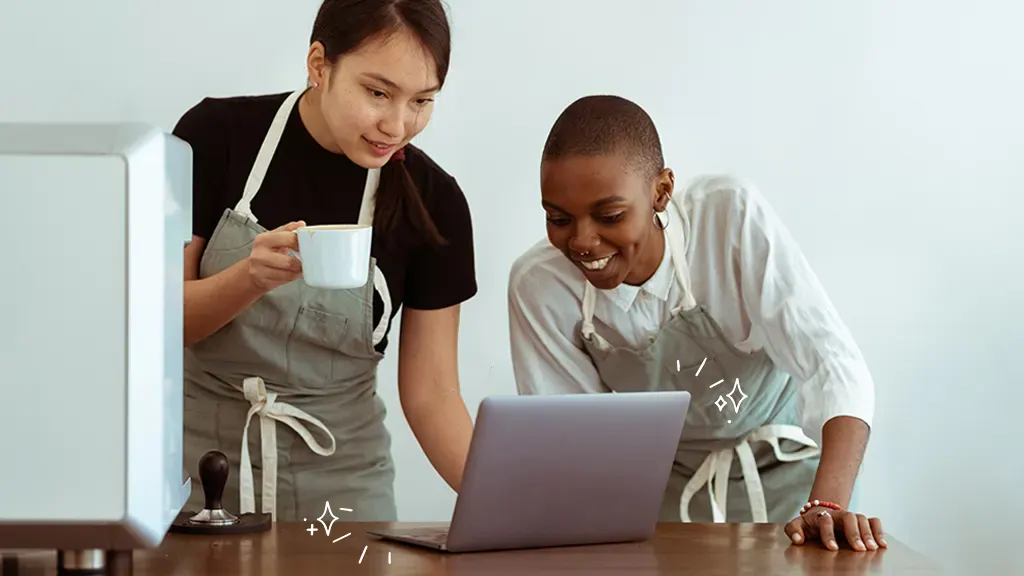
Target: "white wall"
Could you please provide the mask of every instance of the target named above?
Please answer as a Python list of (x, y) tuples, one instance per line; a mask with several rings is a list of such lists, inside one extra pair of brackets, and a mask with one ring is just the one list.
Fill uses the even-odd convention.
[[(878, 416), (859, 488), (862, 511), (882, 518), (891, 534), (963, 573), (1009, 573), (1023, 508), (1017, 488), (1024, 471), (1015, 426), (1022, 404), (1024, 326), (1021, 213), (1024, 208), (1024, 87), (1019, 62), (1024, 46), (1018, 31), (1024, 7), (1008, 2), (897, 1), (789, 2), (651, 0), (631, 2), (573, 0), (451, 1), (455, 50), (450, 79), (430, 127), (417, 142), (461, 180), (476, 221), (480, 294), (464, 309), (460, 356), (462, 385), (472, 412), (483, 396), (514, 391), (507, 342), (505, 293), (508, 265), (545, 231), (537, 186), (539, 152), (550, 124), (567, 103), (585, 93), (610, 92), (634, 98), (649, 110), (661, 129), (668, 161), (681, 177), (704, 171), (735, 171), (757, 181), (804, 249), (866, 354), (878, 384)], [(180, 113), (204, 95), (281, 91), (302, 85), (307, 37), (318, 1), (188, 0), (161, 3), (112, 0), (101, 2), (5, 0), (0, 9), (0, 120), (144, 120), (170, 129)], [(455, 497), (431, 469), (401, 417), (395, 390), (394, 353), (380, 370), (399, 470), (398, 495), (402, 520), (447, 519)]]

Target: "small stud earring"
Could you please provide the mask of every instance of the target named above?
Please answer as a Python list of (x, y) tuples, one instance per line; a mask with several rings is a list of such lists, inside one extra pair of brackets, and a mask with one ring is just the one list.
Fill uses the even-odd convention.
[(315, 87), (318, 87), (319, 85), (319, 83), (317, 82), (313, 82), (313, 86)]

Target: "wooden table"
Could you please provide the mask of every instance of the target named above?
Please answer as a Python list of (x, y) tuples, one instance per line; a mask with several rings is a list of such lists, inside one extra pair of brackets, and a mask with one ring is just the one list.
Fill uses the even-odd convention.
[[(159, 548), (134, 552), (133, 571), (135, 576), (325, 576), (329, 574), (437, 576), (448, 575), (509, 575), (550, 576), (571, 574), (644, 576), (660, 574), (739, 575), (849, 575), (872, 574), (928, 575), (941, 573), (932, 563), (888, 535), (889, 549), (872, 552), (856, 552), (846, 547), (834, 553), (816, 543), (792, 547), (779, 524), (660, 524), (655, 537), (649, 542), (498, 552), (450, 554), (384, 541), (364, 534), (363, 529), (381, 524), (335, 522), (328, 537), (322, 529), (310, 535), (307, 523), (279, 523), (271, 531), (255, 535), (218, 537), (169, 534)], [(56, 574), (56, 553), (36, 552), (19, 555), (17, 576), (39, 576)], [(1, 576), (12, 576), (15, 570), (9, 559)], [(347, 533), (351, 535), (334, 544), (334, 539)]]

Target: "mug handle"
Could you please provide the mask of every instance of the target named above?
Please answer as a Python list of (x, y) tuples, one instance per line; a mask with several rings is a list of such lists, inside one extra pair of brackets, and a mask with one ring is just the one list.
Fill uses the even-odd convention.
[[(302, 260), (302, 259), (298, 251), (290, 249), (288, 251), (290, 255), (294, 257), (300, 261), (301, 264)], [(292, 231), (296, 236), (297, 237), (298, 235), (298, 230), (294, 230)]]

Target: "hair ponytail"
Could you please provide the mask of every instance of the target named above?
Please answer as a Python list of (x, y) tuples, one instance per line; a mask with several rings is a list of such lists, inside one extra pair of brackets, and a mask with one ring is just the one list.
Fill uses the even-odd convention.
[(388, 239), (384, 242), (389, 243), (398, 236), (396, 232), (406, 226), (410, 226), (420, 240), (431, 246), (447, 245), (447, 241), (439, 232), (423, 202), (421, 195), (404, 162), (404, 149), (399, 149), (382, 168), (376, 201), (374, 227)]

